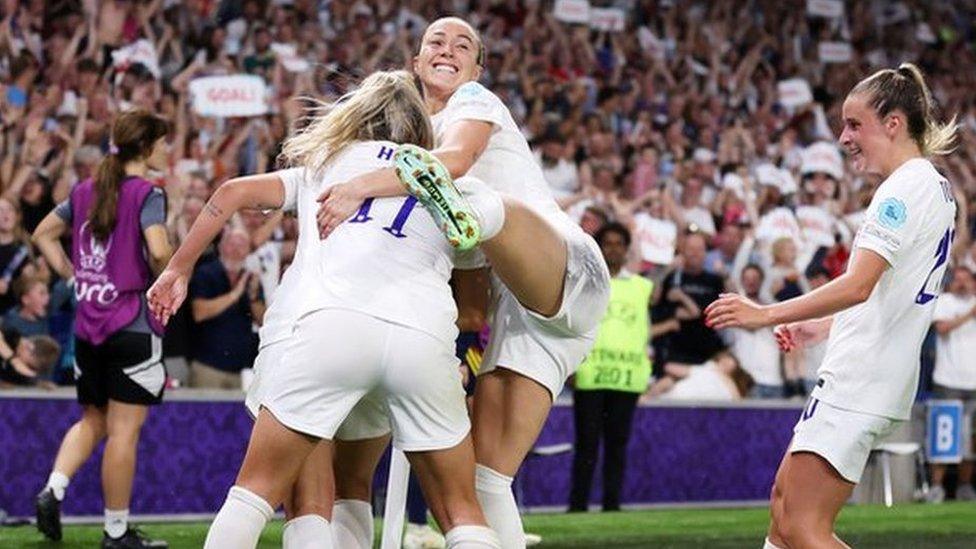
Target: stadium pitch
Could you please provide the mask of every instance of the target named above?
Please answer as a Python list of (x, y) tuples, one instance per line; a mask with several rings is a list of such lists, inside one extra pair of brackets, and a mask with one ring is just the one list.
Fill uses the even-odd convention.
[[(767, 521), (766, 509), (683, 509), (577, 514), (533, 514), (525, 517), (526, 530), (543, 535), (543, 549), (596, 547), (620, 549), (657, 548), (761, 548)], [(968, 549), (976, 548), (976, 503), (947, 503), (942, 505), (902, 505), (889, 509), (879, 506), (859, 506), (845, 508), (838, 523), (838, 534), (855, 548)], [(0, 548), (31, 548), (54, 547), (69, 549), (95, 546), (101, 540), (101, 526), (65, 526), (64, 540), (58, 544), (44, 541), (33, 526), (0, 528)], [(172, 548), (198, 548), (202, 546), (208, 527), (207, 523), (146, 524), (143, 529), (154, 538), (167, 540)], [(281, 521), (270, 524), (261, 539), (260, 548), (280, 547)]]

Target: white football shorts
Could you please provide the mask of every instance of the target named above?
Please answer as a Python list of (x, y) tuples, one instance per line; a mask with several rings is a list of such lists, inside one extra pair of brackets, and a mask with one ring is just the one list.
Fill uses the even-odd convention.
[[(275, 375), (261, 380), (268, 385), (261, 402), (281, 423), (294, 430), (324, 439), (333, 439), (354, 408), (370, 393), (377, 389), (386, 398), (385, 406), (388, 410), (394, 445), (407, 452), (447, 449), (460, 443), (470, 430), (464, 392), (453, 347), (422, 331), (385, 321), (366, 314), (344, 309), (323, 309), (305, 315), (298, 321), (285, 353), (287, 367), (275, 369)], [(344, 433), (343, 439), (356, 440), (381, 435), (376, 411), (376, 393), (360, 408), (367, 417)]]
[(592, 347), (600, 323), (605, 313), (609, 298), (609, 273), (599, 247), (591, 237), (579, 229), (565, 231), (568, 255), (562, 303), (559, 311), (551, 317), (546, 317), (525, 308), (496, 276), (492, 276), (492, 300), (490, 316), (491, 333), (479, 376), (500, 367), (511, 370), (534, 380), (547, 388), (555, 401), (567, 378), (574, 373)]
[(811, 452), (823, 458), (846, 480), (855, 484), (859, 482), (870, 454), (874, 447), (894, 429), (898, 422), (892, 419), (870, 414), (841, 409), (815, 398), (811, 397), (794, 429), (794, 436), (788, 452)]

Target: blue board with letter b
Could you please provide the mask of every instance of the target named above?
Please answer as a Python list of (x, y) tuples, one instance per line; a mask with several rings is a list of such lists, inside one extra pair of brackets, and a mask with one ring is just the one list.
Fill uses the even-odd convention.
[(930, 400), (928, 404), (926, 438), (926, 453), (927, 461), (931, 463), (960, 463), (962, 459), (964, 450), (962, 442), (963, 426), (963, 402), (958, 400)]

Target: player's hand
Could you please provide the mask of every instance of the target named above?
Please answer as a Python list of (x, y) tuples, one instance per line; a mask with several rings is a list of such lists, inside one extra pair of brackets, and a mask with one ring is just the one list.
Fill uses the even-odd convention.
[(171, 316), (175, 314), (187, 297), (188, 274), (175, 269), (167, 268), (160, 275), (147, 292), (146, 296), (149, 308), (152, 313), (163, 325), (167, 324)]
[(777, 325), (774, 329), (774, 336), (780, 350), (785, 353), (791, 352), (799, 347), (795, 337), (795, 331), (796, 323)]
[(705, 311), (705, 322), (707, 326), (716, 330), (725, 328), (738, 327), (752, 330), (769, 325), (767, 309), (743, 296), (736, 294), (727, 294), (720, 294), (719, 299), (710, 304)]
[(803, 348), (816, 343), (823, 339), (824, 331), (813, 321), (801, 321), (776, 326), (774, 330), (774, 337), (782, 352), (790, 352), (797, 349)]
[(360, 207), (364, 199), (356, 190), (362, 186), (357, 184), (358, 177), (344, 183), (336, 184), (326, 189), (317, 199), (320, 205), (317, 216), (320, 238), (325, 239), (343, 222), (351, 217)]

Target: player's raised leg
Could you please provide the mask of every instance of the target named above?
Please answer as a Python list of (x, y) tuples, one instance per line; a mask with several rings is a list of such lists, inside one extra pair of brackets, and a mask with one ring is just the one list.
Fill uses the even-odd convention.
[(491, 263), (493, 270), (525, 307), (545, 316), (555, 315), (561, 306), (564, 280), (568, 261), (567, 243), (561, 233), (543, 217), (518, 200), (503, 196), (475, 178), (463, 177), (453, 182), (449, 170), (433, 155), (417, 146), (401, 146), (396, 153), (397, 175), (408, 191), (420, 201), (434, 217), (450, 242), (462, 250), (478, 244)]

